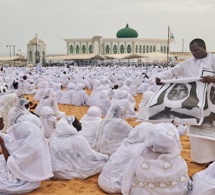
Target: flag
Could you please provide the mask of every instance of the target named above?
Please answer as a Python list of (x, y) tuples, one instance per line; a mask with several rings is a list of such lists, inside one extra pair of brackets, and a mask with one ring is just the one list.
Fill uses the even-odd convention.
[(175, 39), (173, 34), (169, 26), (169, 33), (168, 31), (169, 37), (169, 41), (170, 43), (173, 42), (175, 43)]

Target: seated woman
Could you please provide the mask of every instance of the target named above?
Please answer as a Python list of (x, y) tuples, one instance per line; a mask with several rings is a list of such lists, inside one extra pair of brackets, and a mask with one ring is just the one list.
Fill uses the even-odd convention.
[(54, 114), (58, 119), (64, 116), (66, 114), (63, 112), (59, 111), (59, 110), (56, 97), (54, 92), (53, 89), (49, 88), (45, 90), (43, 95), (37, 107), (36, 108), (35, 113), (39, 115), (39, 117), (41, 113), (40, 110), (41, 108), (45, 106), (48, 106), (52, 108), (54, 112)]
[(206, 169), (199, 172), (192, 176), (193, 182), (193, 189), (191, 194), (194, 195), (202, 194), (207, 195), (213, 195), (215, 192), (215, 177), (214, 173), (215, 169), (215, 164), (214, 162), (208, 166)]
[(157, 123), (159, 124), (154, 124), (150, 127), (148, 127), (148, 133), (146, 138), (142, 146), (140, 146), (133, 152), (131, 160), (126, 168), (126, 170), (123, 176), (122, 185), (122, 193), (125, 195), (129, 194), (132, 195), (140, 195), (145, 194), (162, 195), (183, 194), (187, 194), (190, 189), (191, 182), (188, 176), (187, 170), (187, 165), (184, 159), (179, 155), (182, 149), (177, 128), (171, 123)]
[(7, 130), (7, 135), (0, 132), (0, 143), (3, 153), (0, 157), (0, 192), (4, 194), (21, 194), (29, 192), (39, 187), (42, 180), (48, 179), (53, 176), (52, 171), (48, 144), (46, 140), (39, 129), (34, 124), (27, 122), (21, 122), (23, 123), (16, 124), (12, 126)]
[(57, 118), (54, 116), (54, 112), (51, 107), (47, 106), (45, 106), (40, 109), (40, 120), (44, 128), (44, 135), (46, 138), (50, 138), (53, 133), (56, 129)]
[(98, 152), (109, 155), (113, 154), (118, 148), (121, 144), (124, 138), (126, 138), (131, 130), (134, 129), (124, 120), (125, 118), (126, 111), (123, 106), (113, 105), (108, 111), (108, 112), (99, 127), (97, 131), (97, 134), (95, 142), (93, 148), (95, 148)]
[(3, 96), (2, 103), (3, 106), (0, 109), (0, 116), (2, 116), (4, 121), (4, 125), (5, 124), (3, 129), (2, 132), (6, 132), (6, 131), (10, 125), (9, 122), (9, 110), (10, 112), (11, 108), (16, 107), (18, 98), (19, 97), (15, 94), (5, 94), (7, 95)]
[(89, 108), (86, 114), (82, 117), (80, 121), (82, 125), (82, 130), (78, 133), (84, 136), (92, 148), (94, 141), (95, 143), (95, 139), (97, 132), (98, 128), (102, 121), (101, 114), (101, 109), (99, 107), (93, 106)]
[(74, 90), (76, 87), (77, 86), (73, 83), (69, 83), (67, 86), (67, 89), (64, 91), (60, 100), (60, 104), (67, 104), (72, 105), (72, 99), (74, 91)]
[(71, 125), (68, 122), (64, 117), (57, 123), (56, 131), (54, 132), (49, 140), (51, 156), (52, 166), (54, 178), (61, 179), (76, 179), (74, 178), (85, 179), (93, 175), (100, 173), (106, 162), (109, 156), (101, 154), (97, 152), (92, 149), (87, 141), (83, 136), (78, 134), (77, 130)]
[(109, 193), (121, 193), (124, 195), (140, 195), (147, 194), (160, 195), (185, 194), (188, 192), (190, 181), (187, 172), (187, 166), (185, 161), (180, 157), (181, 147), (178, 131), (174, 125), (170, 123), (165, 123), (153, 124), (144, 122), (134, 128), (130, 133), (127, 139), (125, 139), (119, 148), (110, 158), (103, 169), (98, 181), (100, 187), (105, 191)]

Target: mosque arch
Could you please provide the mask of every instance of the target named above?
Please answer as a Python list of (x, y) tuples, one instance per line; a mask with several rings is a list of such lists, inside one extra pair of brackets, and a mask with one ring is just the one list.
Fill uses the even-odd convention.
[(131, 53), (131, 46), (129, 44), (127, 47), (127, 53)]
[(136, 45), (136, 53), (138, 53), (138, 45)]
[(29, 62), (31, 62), (32, 64), (33, 60), (33, 55), (32, 51), (29, 51), (28, 58), (29, 56)]
[(116, 54), (118, 49), (116, 45), (114, 45), (113, 49), (113, 53)]
[(120, 47), (120, 53), (123, 54), (125, 50), (124, 46), (122, 44)]
[(35, 52), (35, 60), (37, 64), (38, 62), (38, 61), (40, 58), (40, 54), (38, 50)]
[(166, 46), (164, 46), (164, 48), (163, 52), (166, 53)]
[(146, 53), (149, 53), (149, 46), (147, 44), (146, 49)]
[(139, 49), (139, 53), (142, 53), (142, 46), (140, 44)]
[(70, 53), (71, 55), (74, 51), (74, 48), (71, 44), (69, 49)]
[(144, 44), (143, 47), (143, 53), (145, 53), (145, 49), (146, 49)]
[(46, 57), (45, 51), (44, 50), (42, 53), (42, 61), (44, 64)]
[(156, 46), (154, 44), (153, 48), (153, 52), (156, 52)]
[(163, 53), (163, 46), (161, 46), (161, 50), (160, 48), (161, 53)]
[(92, 53), (92, 45), (90, 45), (89, 48), (89, 53)]
[(110, 46), (108, 45), (106, 45), (105, 49), (105, 53), (108, 54), (110, 53)]
[(152, 45), (150, 45), (150, 54), (152, 51)]
[(76, 45), (76, 54), (79, 54), (80, 50), (80, 49), (79, 45)]
[(85, 54), (86, 52), (86, 46), (84, 44), (82, 47), (82, 53)]

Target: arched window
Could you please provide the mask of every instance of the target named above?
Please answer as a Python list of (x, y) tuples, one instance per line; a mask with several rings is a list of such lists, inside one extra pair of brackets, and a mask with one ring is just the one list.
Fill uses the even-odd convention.
[(131, 46), (129, 44), (127, 47), (127, 53), (131, 53)]
[(89, 53), (92, 53), (92, 45), (90, 45), (89, 48)]
[(152, 44), (150, 47), (150, 54), (152, 51)]
[(143, 53), (145, 53), (145, 45), (143, 45)]
[(76, 54), (79, 54), (80, 50), (80, 49), (79, 45), (76, 45)]
[(82, 47), (82, 53), (85, 54), (86, 52), (86, 46), (84, 44)]
[(33, 56), (32, 51), (29, 51), (29, 55), (28, 53), (29, 58), (29, 62), (33, 63)]
[(136, 45), (136, 53), (138, 53), (138, 45)]
[(146, 53), (149, 53), (149, 46), (147, 45), (146, 49)]
[(156, 48), (154, 44), (153, 48), (153, 52), (156, 52)]
[(142, 53), (142, 46), (140, 44), (139, 49), (139, 53)]
[(120, 47), (120, 53), (123, 54), (125, 49), (124, 50), (124, 46), (122, 44)]
[(109, 45), (106, 45), (105, 50), (106, 54), (109, 54), (110, 53), (110, 49)]
[(37, 64), (39, 59), (40, 61), (40, 55), (39, 51), (36, 51), (35, 54), (35, 61)]
[(42, 55), (42, 59), (43, 63), (45, 63), (46, 55), (44, 51), (43, 51)]
[(116, 45), (114, 45), (113, 49), (113, 53), (116, 54), (118, 49)]
[(69, 49), (71, 55), (74, 51), (74, 47), (71, 45)]
[(160, 48), (161, 53), (163, 53), (163, 46), (161, 46), (161, 50)]
[(162, 52), (166, 53), (166, 46), (164, 46), (164, 51)]

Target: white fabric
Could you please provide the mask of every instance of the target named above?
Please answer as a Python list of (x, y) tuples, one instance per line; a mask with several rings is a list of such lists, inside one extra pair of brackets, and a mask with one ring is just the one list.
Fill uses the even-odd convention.
[(124, 138), (126, 138), (131, 130), (133, 129), (126, 121), (122, 119), (125, 115), (125, 111), (124, 107), (121, 107), (116, 105), (112, 107), (111, 107), (108, 112), (106, 116), (103, 120), (97, 132), (96, 140), (94, 146), (95, 150), (99, 152), (109, 155), (113, 154), (113, 152), (115, 152), (122, 142)]
[(74, 83), (69, 83), (67, 86), (67, 90), (64, 91), (61, 98), (60, 103), (63, 104), (72, 104), (72, 99), (75, 87), (76, 87)]
[(143, 145), (136, 149), (133, 153), (132, 159), (126, 169), (124, 176), (123, 174), (122, 191), (123, 195), (131, 195), (154, 194), (165, 195), (180, 194), (185, 195), (188, 191), (189, 183), (190, 181), (187, 172), (187, 166), (185, 160), (181, 158), (180, 153), (182, 148), (181, 147), (178, 131), (174, 125), (170, 123), (161, 123), (152, 125), (147, 136)]
[[(189, 58), (191, 59), (186, 60), (175, 67), (170, 69), (170, 70), (163, 72), (157, 75), (157, 77), (159, 77), (162, 79), (170, 79), (176, 77), (190, 78), (191, 77), (200, 77), (202, 72), (201, 70), (204, 69), (211, 71), (215, 71), (215, 55), (208, 53), (206, 57), (201, 59)], [(191, 157), (194, 162), (201, 163), (206, 163), (211, 161), (215, 161), (215, 141), (205, 139), (201, 138), (190, 137), (191, 153)]]
[(18, 98), (16, 94), (8, 94), (4, 96), (3, 97), (2, 103), (3, 105), (0, 109), (0, 117), (1, 115), (4, 121), (4, 127), (2, 131), (2, 132), (6, 132), (6, 131), (8, 128), (10, 124), (9, 123), (9, 117), (8, 117), (10, 109), (16, 106), (17, 104), (17, 100)]
[(40, 119), (42, 124), (44, 128), (44, 135), (46, 138), (50, 138), (51, 134), (52, 135), (56, 128), (57, 119), (54, 115), (54, 113), (52, 109), (53, 108), (47, 107), (49, 106), (45, 106), (40, 109)]
[(17, 106), (10, 109), (8, 116), (9, 124), (9, 126), (13, 126), (12, 125), (17, 123), (18, 119), (22, 116), (26, 114), (30, 114), (30, 112), (26, 109), (25, 105), (29, 104), (28, 103), (28, 100), (24, 98), (20, 98), (18, 101)]
[(90, 146), (86, 140), (83, 136), (78, 134), (76, 129), (71, 125), (61, 119), (57, 124), (57, 128), (56, 130), (49, 140), (52, 164), (53, 173), (55, 178), (64, 179), (75, 179), (73, 178), (85, 179), (90, 176), (100, 173), (108, 158), (108, 156), (95, 152)]
[(148, 108), (150, 100), (150, 99), (153, 95), (154, 93), (150, 91), (146, 91), (142, 96), (141, 102), (140, 102), (138, 111), (137, 115), (137, 119), (142, 120), (146, 120), (148, 113)]
[(10, 141), (4, 140), (10, 156), (8, 157), (7, 164), (2, 154), (0, 157), (0, 192), (8, 194), (20, 194), (24, 193), (29, 192), (39, 187), (41, 181), (49, 178), (53, 176), (52, 171), (48, 144), (46, 140), (39, 129), (34, 124), (27, 122), (21, 122), (23, 123), (16, 124), (10, 127), (7, 131)]
[(40, 114), (40, 109), (45, 106), (48, 106), (52, 108), (54, 112), (54, 115), (58, 118), (64, 117), (65, 113), (60, 111), (59, 110), (56, 97), (55, 94), (55, 92), (50, 88), (49, 88), (45, 90), (43, 95), (38, 105), (35, 110), (36, 111), (34, 112), (40, 116), (41, 112)]
[(101, 111), (99, 107), (93, 106), (94, 107), (90, 107), (87, 113), (82, 117), (80, 121), (82, 126), (82, 130), (78, 132), (80, 133), (79, 134), (84, 136), (92, 148), (93, 146), (94, 141), (95, 143), (95, 139), (97, 132), (97, 131), (102, 121), (101, 115)]
[(103, 190), (108, 193), (121, 193), (122, 181), (126, 168), (131, 160), (133, 156), (132, 155), (135, 150), (141, 145), (143, 145), (143, 143), (148, 133), (148, 128), (153, 125), (149, 123), (142, 123), (138, 125), (129, 133), (128, 138), (125, 138), (122, 143), (120, 147), (111, 155), (108, 161), (104, 167), (100, 175), (99, 176), (98, 181), (99, 187)]
[(194, 195), (214, 195), (215, 193), (215, 163), (211, 163), (208, 168), (197, 173), (192, 177), (193, 181), (193, 189), (191, 194)]

